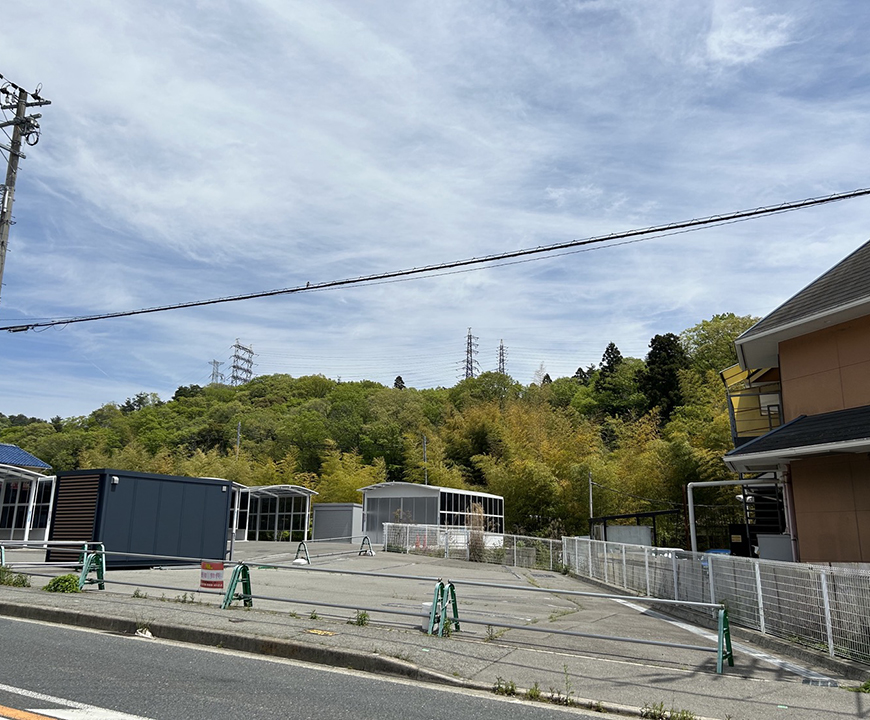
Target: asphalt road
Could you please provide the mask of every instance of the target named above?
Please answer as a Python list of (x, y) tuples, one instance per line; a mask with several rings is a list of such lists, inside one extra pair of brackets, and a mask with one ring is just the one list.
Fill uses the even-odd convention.
[(512, 720), (540, 720), (557, 717), (603, 717), (597, 714), (496, 697), (475, 691), (458, 691), (423, 684), (224, 651), (22, 621), (0, 617), (0, 706), (39, 713), (50, 717), (104, 719), (139, 717), (155, 720), (213, 720), (255, 718), (259, 720), (320, 718), (358, 720), (442, 720), (446, 717), (472, 717), (476, 720), (502, 720), (508, 714)]

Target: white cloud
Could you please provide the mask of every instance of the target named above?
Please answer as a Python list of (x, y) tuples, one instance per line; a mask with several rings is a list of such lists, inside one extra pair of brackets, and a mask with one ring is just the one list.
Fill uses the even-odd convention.
[[(870, 19), (870, 7), (703, 0), (561, 2), (540, 6), (506, 0), (360, 3), (350, 1), (145, 4), (124, 0), (37, 0), (9, 7), (3, 19), (21, 32), (4, 36), (3, 74), (29, 88), (44, 82), (43, 138), (21, 165), (0, 316), (11, 322), (136, 308), (298, 285), (483, 255), (849, 189), (864, 184), (868, 137), (867, 48), (854, 29)], [(411, 384), (453, 384), (469, 325), (481, 341), (481, 367), (494, 367), (499, 339), (509, 346), (509, 370), (527, 383), (542, 361), (554, 377), (598, 360), (611, 339), (627, 354), (642, 356), (652, 334), (679, 331), (717, 312), (765, 313), (857, 246), (866, 236), (864, 200), (833, 207), (633, 245), (424, 280), (287, 296), (3, 338), (10, 375), (0, 386), (0, 413), (81, 414), (107, 401), (208, 380), (211, 359), (227, 361), (234, 339), (265, 349), (262, 371), (370, 377), (389, 383), (400, 373)], [(46, 397), (42, 381), (60, 390)]]
[(727, 65), (744, 65), (755, 62), (768, 53), (784, 46), (792, 40), (791, 33), (794, 19), (784, 14), (764, 13), (751, 6), (741, 5), (730, 0), (718, 0), (714, 5), (710, 32), (707, 38), (707, 47), (708, 57), (712, 62)]

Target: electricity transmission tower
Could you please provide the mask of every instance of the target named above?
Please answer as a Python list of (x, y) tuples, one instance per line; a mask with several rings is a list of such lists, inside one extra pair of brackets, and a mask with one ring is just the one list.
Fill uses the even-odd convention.
[(216, 360), (214, 360), (210, 363), (212, 367), (211, 384), (223, 383), (225, 379), (224, 375), (219, 370), (220, 366), (224, 363)]
[(252, 348), (241, 345), (237, 338), (233, 347), (234, 353), (232, 359), (230, 380), (230, 384), (234, 386), (243, 384), (249, 382), (253, 376), (253, 361), (254, 353)]
[[(12, 223), (12, 208), (19, 160), (27, 157), (21, 152), (22, 141), (32, 147), (39, 141), (40, 131), (38, 120), (42, 114), (27, 115), (27, 108), (37, 106), (49, 105), (50, 101), (44, 99), (40, 96), (41, 84), (33, 93), (29, 93), (19, 86), (8, 81), (0, 74), (0, 110), (3, 114), (0, 128), (12, 126), (12, 134), (9, 145), (0, 143), (0, 147), (8, 153), (7, 168), (5, 184), (0, 187), (0, 288), (1, 290), (10, 227)], [(14, 110), (15, 114), (12, 119), (6, 119), (8, 110)]]
[(498, 359), (498, 373), (506, 375), (506, 349), (504, 345), (503, 340), (500, 340)]
[(464, 370), (466, 379), (475, 377), (475, 372), (480, 373), (479, 364), (476, 358), (478, 348), (477, 337), (473, 336), (469, 327), (466, 340), (466, 356)]

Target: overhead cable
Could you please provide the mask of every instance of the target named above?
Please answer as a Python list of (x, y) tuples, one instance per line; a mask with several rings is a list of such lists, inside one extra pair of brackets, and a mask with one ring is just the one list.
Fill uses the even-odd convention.
[(350, 286), (395, 280), (438, 273), (442, 271), (484, 265), (518, 258), (551, 253), (563, 250), (630, 238), (641, 239), (651, 236), (731, 223), (768, 215), (783, 213), (855, 198), (870, 195), (870, 188), (852, 191), (706, 217), (614, 233), (467, 259), (319, 283), (309, 283), (294, 287), (159, 306), (134, 310), (70, 317), (46, 321), (0, 326), (0, 331), (21, 332), (38, 328), (64, 325), (140, 315), (268, 297), (326, 290)]

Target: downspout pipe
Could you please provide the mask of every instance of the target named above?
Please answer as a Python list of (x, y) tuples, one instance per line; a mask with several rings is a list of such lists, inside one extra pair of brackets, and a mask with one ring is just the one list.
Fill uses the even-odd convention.
[(750, 485), (754, 487), (766, 487), (782, 485), (784, 480), (754, 482), (743, 479), (741, 480), (715, 481), (693, 482), (687, 484), (687, 499), (689, 519), (691, 546), (692, 552), (698, 552), (697, 545), (697, 538), (695, 522), (695, 515), (693, 497), (693, 489), (696, 487), (708, 487), (737, 486)]

